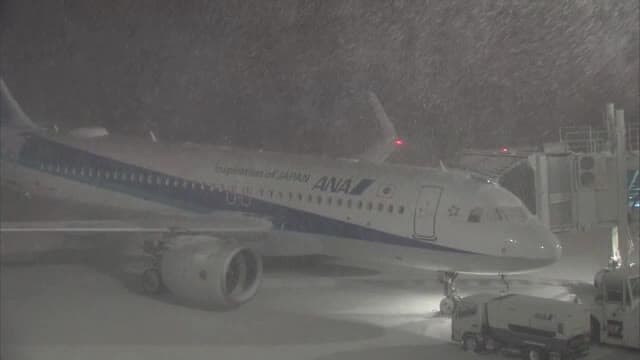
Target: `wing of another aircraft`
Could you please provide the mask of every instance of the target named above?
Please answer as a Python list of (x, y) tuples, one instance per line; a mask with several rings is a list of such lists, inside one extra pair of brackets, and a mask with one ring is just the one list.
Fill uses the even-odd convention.
[(167, 233), (171, 232), (186, 233), (209, 233), (213, 234), (238, 233), (265, 232), (271, 230), (272, 224), (269, 220), (242, 213), (228, 212), (217, 212), (210, 215), (194, 217), (173, 217), (155, 216), (145, 219), (111, 220), (83, 220), (27, 221), (0, 222), (0, 232), (51, 232), (74, 233), (98, 233), (115, 232), (138, 233)]

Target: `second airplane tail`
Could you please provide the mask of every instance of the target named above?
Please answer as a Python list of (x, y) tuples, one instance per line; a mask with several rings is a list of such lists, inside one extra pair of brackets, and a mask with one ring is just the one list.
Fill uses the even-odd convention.
[(31, 120), (24, 112), (18, 103), (13, 97), (3, 79), (0, 77), (0, 124), (8, 126), (27, 130), (30, 129), (38, 129), (39, 127), (34, 123)]

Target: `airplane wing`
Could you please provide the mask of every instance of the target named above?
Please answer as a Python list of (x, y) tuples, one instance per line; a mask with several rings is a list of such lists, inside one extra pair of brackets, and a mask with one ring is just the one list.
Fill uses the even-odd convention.
[(135, 233), (208, 233), (216, 234), (233, 233), (265, 232), (272, 229), (272, 224), (269, 220), (242, 213), (226, 212), (220, 212), (200, 217), (155, 217), (147, 219), (110, 220), (83, 220), (27, 221), (0, 222), (0, 232), (50, 232), (73, 233), (104, 233), (108, 232)]

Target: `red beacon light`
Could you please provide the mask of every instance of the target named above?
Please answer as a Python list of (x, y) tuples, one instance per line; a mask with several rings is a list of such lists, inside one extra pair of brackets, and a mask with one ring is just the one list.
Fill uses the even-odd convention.
[(398, 147), (404, 146), (406, 143), (403, 139), (399, 138), (396, 138), (394, 141), (394, 145)]
[(509, 148), (505, 146), (503, 146), (502, 148), (501, 146), (500, 152), (504, 154), (509, 153)]

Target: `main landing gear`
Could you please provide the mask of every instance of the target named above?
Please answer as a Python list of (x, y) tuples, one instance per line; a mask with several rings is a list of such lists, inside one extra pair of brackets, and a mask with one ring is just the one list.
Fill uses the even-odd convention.
[(440, 313), (443, 315), (449, 316), (453, 314), (456, 306), (460, 300), (455, 287), (455, 281), (458, 277), (458, 273), (454, 272), (438, 272), (439, 281), (443, 284), (445, 297), (441, 300), (440, 305)]

